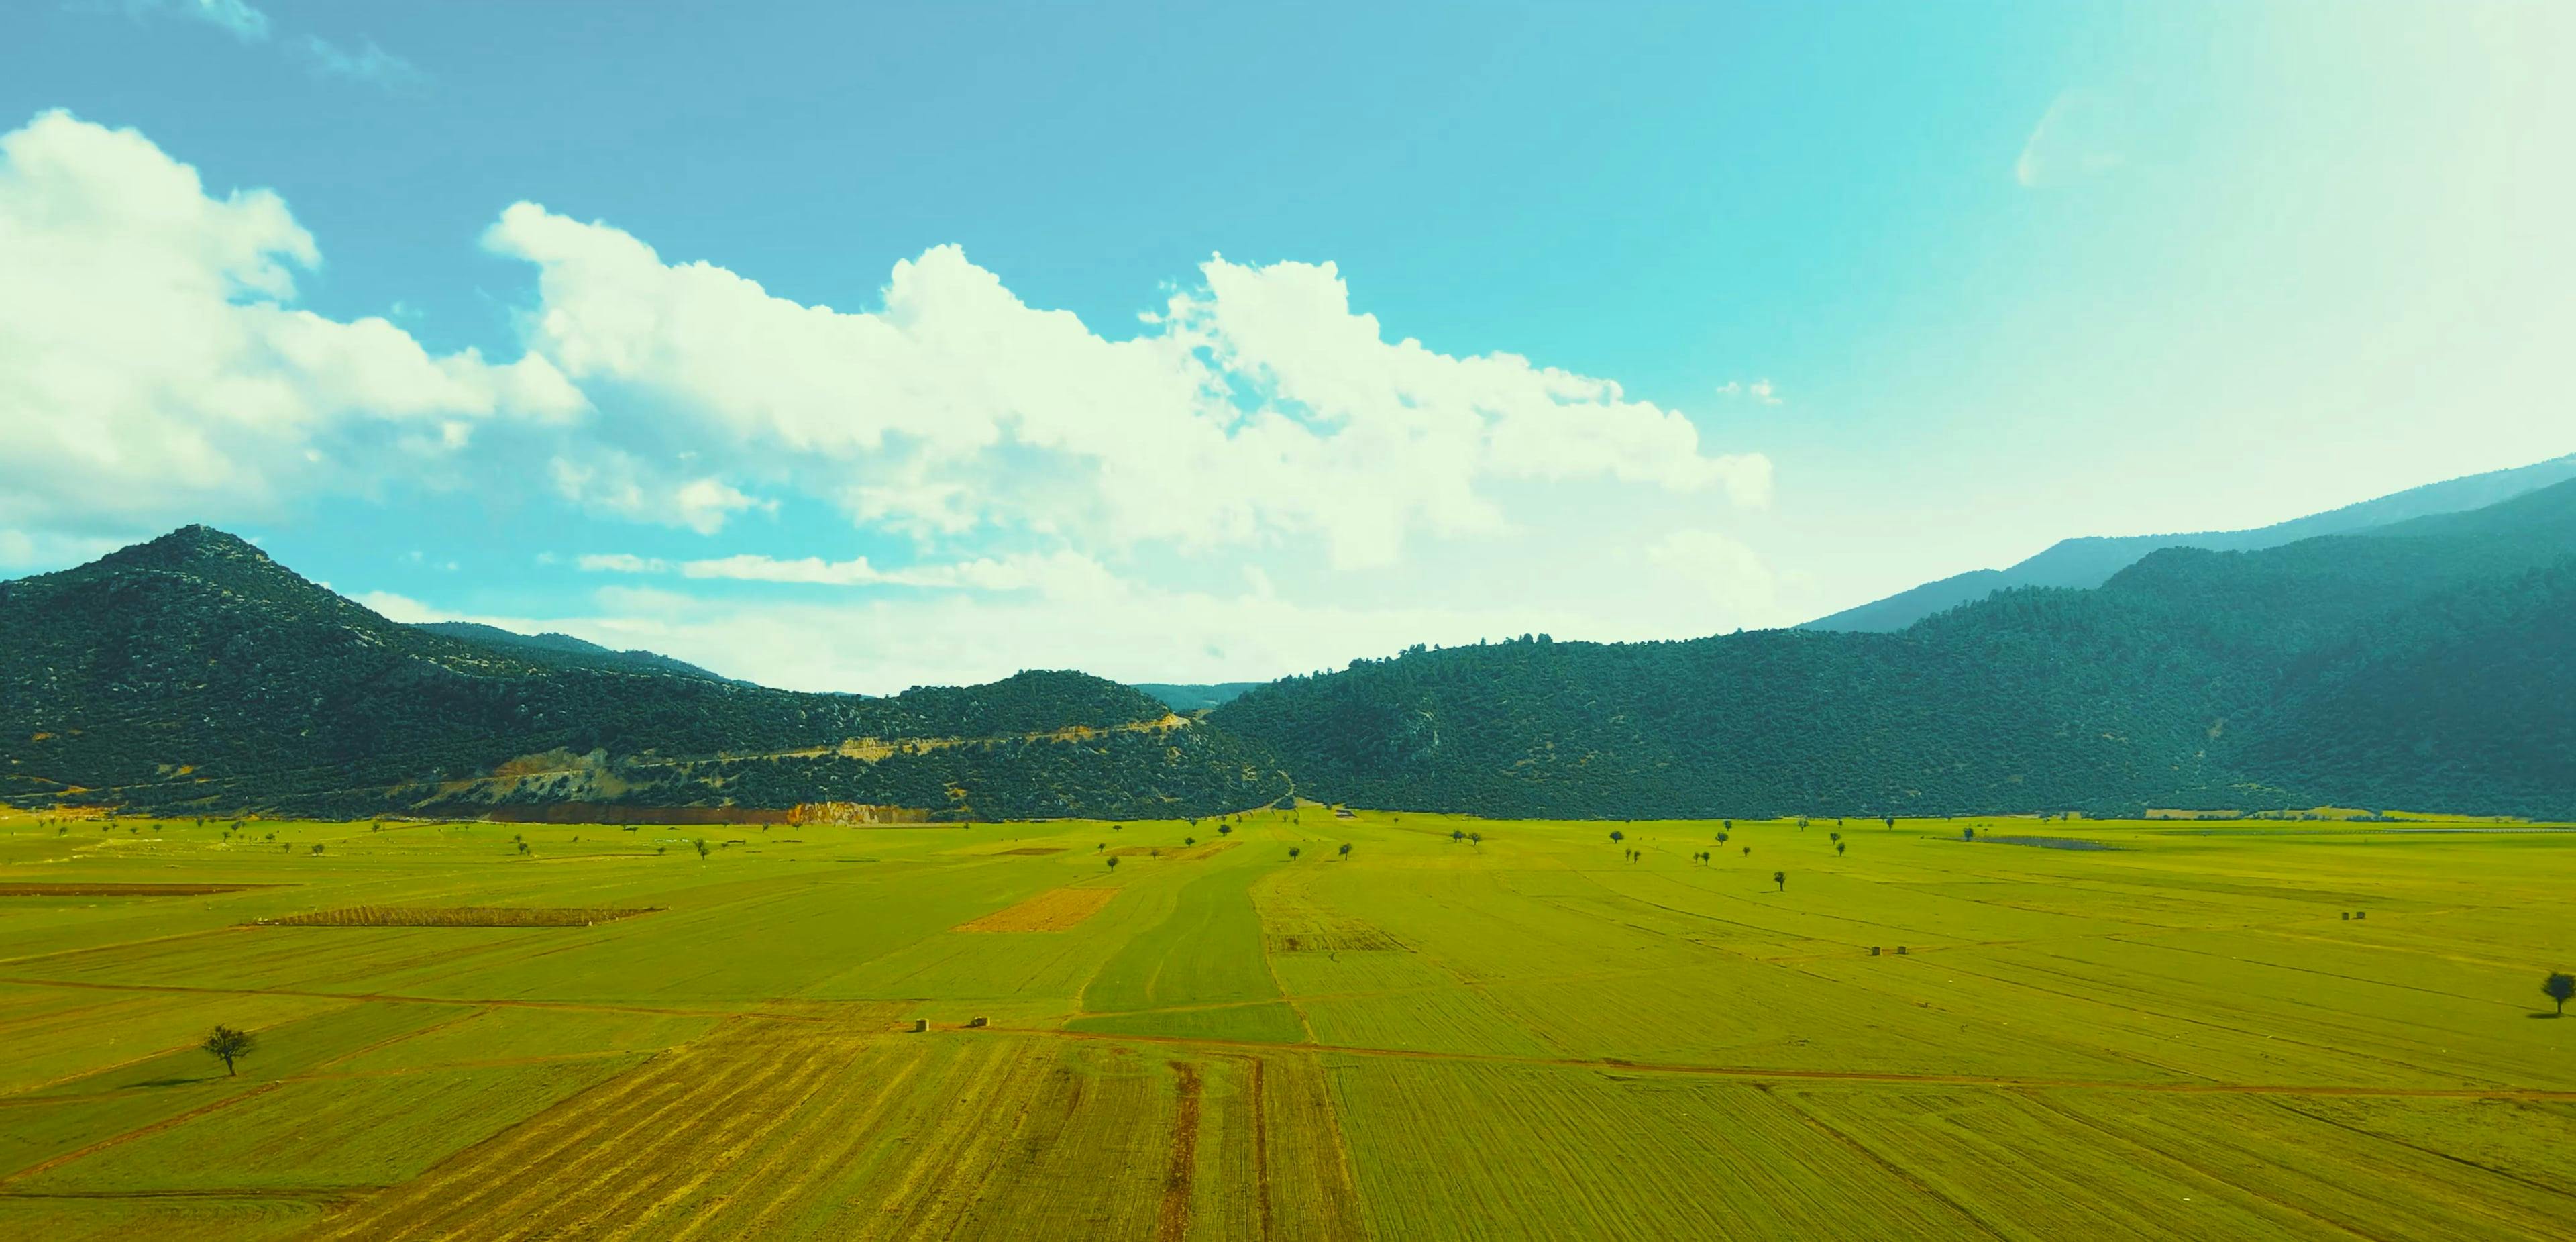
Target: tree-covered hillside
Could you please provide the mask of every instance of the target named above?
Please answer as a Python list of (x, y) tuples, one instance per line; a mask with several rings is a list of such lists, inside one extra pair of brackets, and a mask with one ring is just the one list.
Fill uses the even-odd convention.
[(792, 693), (618, 661), (578, 660), (399, 625), (291, 573), (245, 541), (193, 526), (69, 571), (0, 584), (0, 776), (12, 801), (64, 800), (209, 811), (267, 807), (331, 814), (550, 798), (669, 805), (785, 806), (820, 800), (924, 806), (945, 814), (1198, 814), (1268, 802), (1287, 788), (1264, 756), (1202, 726), (1170, 723), (1163, 704), (1131, 688), (1074, 672), (1031, 672), (981, 687), (916, 689), (890, 698)]
[(548, 632), (530, 635), (474, 622), (416, 622), (414, 628), (450, 638), (495, 648), (531, 663), (631, 672), (668, 673), (721, 681), (729, 680), (698, 666), (642, 649), (616, 650), (560, 633)]
[(2026, 588), (1946, 612), (1896, 634), (1770, 631), (1669, 643), (1606, 645), (1532, 639), (1359, 662), (1344, 672), (1283, 680), (1216, 710), (1210, 721), (1277, 750), (1308, 794), (1376, 806), (1518, 815), (1619, 817), (2231, 808), (2354, 804), (2504, 812), (2576, 814), (2566, 584), (2576, 569), (2576, 483), (2565, 483), (2490, 507), (2248, 553), (2168, 548), (2119, 573), (2097, 591)]

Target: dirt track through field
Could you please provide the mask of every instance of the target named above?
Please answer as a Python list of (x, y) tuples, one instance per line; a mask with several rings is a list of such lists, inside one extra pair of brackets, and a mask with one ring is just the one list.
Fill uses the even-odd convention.
[(1426, 1050), (1233, 1040), (1215, 1038), (1104, 1033), (1032, 1028), (1008, 1028), (1008, 1033), (1062, 1039), (1238, 1051), (1259, 1049), (1333, 1054), (1367, 1058), (1495, 1064), (1613, 1072), (1725, 1077), (1754, 1081), (1815, 1081), (1841, 1083), (1990, 1088), (2019, 1091), (2076, 1090), (2196, 1095), (2316, 1096), (2548, 1102), (2576, 1102), (2576, 1091), (2529, 1088), (2419, 1088), (2342, 1084), (2275, 1084), (2180, 1081), (2132, 1081), (1829, 1070), (1600, 1059), (1549, 1058)]
[(1176, 1096), (1171, 1131), (1170, 1152), (1157, 1219), (1156, 1242), (1182, 1242), (1189, 1229), (1199, 1123), (1201, 1082), (1196, 1066), (1175, 1059), (1167, 1064), (1176, 1076)]

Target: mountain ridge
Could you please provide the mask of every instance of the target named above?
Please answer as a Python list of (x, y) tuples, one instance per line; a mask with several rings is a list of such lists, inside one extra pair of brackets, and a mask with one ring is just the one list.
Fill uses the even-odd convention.
[(2255, 550), (2325, 535), (2347, 533), (2453, 512), (2471, 511), (2576, 477), (2576, 453), (2524, 466), (2470, 475), (2409, 489), (2261, 527), (2242, 530), (2130, 536), (2081, 536), (2060, 540), (2032, 556), (2003, 569), (1977, 569), (1933, 581), (1803, 623), (1796, 628), (1852, 632), (1893, 632), (1943, 610), (1986, 598), (1996, 591), (2029, 586), (2088, 588), (2103, 585), (2113, 575), (2152, 552), (2179, 545), (2224, 550)]
[[(956, 818), (1092, 813), (1138, 818), (1215, 813), (1274, 800), (1287, 786), (1263, 755), (1212, 729), (1135, 730), (1118, 727), (1164, 721), (1170, 709), (1147, 694), (1081, 673), (1030, 671), (985, 686), (919, 688), (886, 698), (796, 693), (651, 667), (566, 659), (395, 623), (294, 573), (242, 539), (194, 525), (60, 572), (0, 582), (0, 717), (0, 794), (18, 803), (81, 801), (174, 809), (271, 809), (314, 814), (467, 813), (494, 800), (550, 801), (598, 791), (635, 804), (785, 806), (814, 801), (901, 805)], [(538, 755), (576, 756), (589, 778), (542, 787), (500, 779), (508, 766)]]
[[(1274, 683), (1211, 712), (1210, 721), (1277, 752), (1306, 795), (1392, 810), (1464, 810), (1499, 816), (1666, 818), (2081, 811), (2131, 815), (2151, 806), (2218, 808), (2374, 805), (2511, 814), (2576, 814), (2576, 694), (2556, 647), (2563, 624), (2524, 596), (2576, 584), (2576, 480), (2481, 509), (2251, 551), (2159, 549), (2095, 589), (2021, 587), (1940, 612), (1898, 633), (1779, 629), (1663, 643), (1601, 644), (1532, 640), (1425, 651)], [(2506, 695), (2492, 667), (2520, 670), (2513, 719), (2480, 718), (2470, 686)], [(2358, 687), (2376, 687), (2415, 715), (2376, 710)], [(2450, 736), (2427, 733), (2415, 719), (2452, 721)], [(2478, 619), (2480, 644), (2464, 645), (2465, 620)], [(2422, 672), (2448, 660), (2449, 680)]]

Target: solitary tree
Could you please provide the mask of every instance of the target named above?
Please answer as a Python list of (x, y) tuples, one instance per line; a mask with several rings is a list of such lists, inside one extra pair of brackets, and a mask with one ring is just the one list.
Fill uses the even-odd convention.
[(1109, 856), (1107, 859), (1107, 864), (1110, 870), (1114, 871), (1119, 864), (1119, 858), (1115, 856)]
[(1195, 846), (1195, 837), (1185, 837), (1184, 842), (1185, 846)]
[(1299, 857), (1301, 853), (1300, 847), (1292, 846), (1288, 852), (1288, 856), (1293, 860)]
[(1465, 838), (1466, 833), (1462, 830), (1453, 829), (1451, 838), (1454, 844), (1461, 841)]
[(1839, 832), (1829, 833), (1829, 839), (1836, 842), (1840, 841), (1841, 837)]
[(1352, 845), (1346, 842), (1340, 845), (1338, 852), (1340, 856), (1345, 858), (1352, 852)]
[(2553, 972), (2545, 979), (2542, 991), (2556, 1003), (2558, 1013), (2563, 1015), (2564, 1004), (2571, 998), (2576, 998), (2576, 976)]
[(1225, 823), (1220, 823), (1218, 830), (1220, 836), (1230, 836), (1231, 830), (1231, 824)]
[(1722, 844), (1727, 842), (1730, 838), (1730, 833), (1726, 832), (1721, 832), (1716, 835), (1716, 841)]
[(1481, 832), (1472, 832), (1468, 834), (1471, 844), (1481, 846)]
[(1895, 817), (1891, 814), (1883, 817), (1886, 829), (1892, 830)]
[(1609, 834), (1609, 838), (1615, 843), (1619, 843), (1624, 841), (1624, 833), (1619, 830), (1612, 830)]
[(1972, 826), (1962, 828), (1962, 839), (1968, 841), (1973, 841), (1975, 838), (1975, 828)]
[(704, 838), (694, 839), (693, 845), (698, 855), (703, 861), (710, 852), (708, 845)]
[(1785, 891), (1785, 872), (1775, 871), (1774, 878), (1775, 884), (1779, 886), (1780, 891)]
[(1847, 843), (1837, 842), (1835, 847), (1838, 855), (1843, 854), (1847, 847)]
[(1741, 848), (1742, 854), (1749, 857), (1750, 850), (1750, 846), (1748, 845)]
[[(1732, 828), (1732, 823), (1731, 819), (1722, 820), (1722, 827), (1730, 832)], [(1723, 840), (1723, 836), (1719, 839)]]
[(256, 1045), (256, 1038), (249, 1032), (217, 1025), (200, 1046), (203, 1051), (224, 1062), (228, 1075), (236, 1075), (235, 1062), (253, 1051)]

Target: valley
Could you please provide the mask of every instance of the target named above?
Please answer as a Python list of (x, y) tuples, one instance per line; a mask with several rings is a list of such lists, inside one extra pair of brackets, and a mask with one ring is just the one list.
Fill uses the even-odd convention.
[[(1189, 820), (860, 827), (150, 819), (13, 814), (0, 824), (0, 1028), (13, 1050), (0, 1093), (0, 1232), (16, 1236), (368, 1237), (462, 1235), (1009, 1237), (1064, 1228), (1125, 1237), (2549, 1237), (2576, 1203), (2576, 1077), (2540, 978), (2576, 955), (2555, 898), (2576, 869), (2576, 831), (2538, 823), (2443, 819), (1505, 821), (1305, 806)], [(236, 1077), (194, 1046), (216, 1023), (256, 1032)]]

